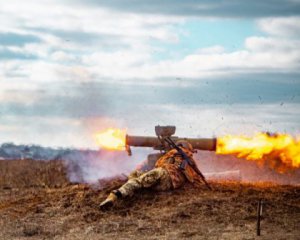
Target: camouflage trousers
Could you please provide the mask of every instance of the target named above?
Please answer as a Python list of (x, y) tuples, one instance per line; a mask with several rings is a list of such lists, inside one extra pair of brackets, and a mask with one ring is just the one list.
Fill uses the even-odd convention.
[(151, 188), (158, 191), (164, 191), (168, 190), (172, 188), (172, 181), (170, 176), (166, 169), (159, 167), (161, 168), (155, 168), (138, 176), (130, 178), (129, 179), (125, 184), (118, 189), (121, 193), (123, 197), (128, 196), (132, 196), (136, 190), (143, 188)]

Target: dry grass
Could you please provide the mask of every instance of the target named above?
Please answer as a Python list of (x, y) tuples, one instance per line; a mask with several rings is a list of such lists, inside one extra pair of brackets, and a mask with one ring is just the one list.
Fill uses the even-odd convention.
[(15, 187), (56, 187), (64, 185), (69, 182), (66, 175), (66, 170), (62, 162), (57, 160), (47, 161), (23, 160), (0, 160), (0, 187), (14, 188)]
[[(107, 182), (102, 182), (102, 189), (83, 184), (62, 184), (57, 188), (51, 187), (49, 176), (41, 178), (38, 173), (42, 173), (46, 176), (48, 171), (40, 169), (36, 174), (29, 170), (24, 170), (24, 165), (19, 165), (29, 176), (22, 176), (20, 181), (16, 179), (5, 184), (2, 179), (12, 179), (6, 171), (6, 177), (0, 176), (2, 189), (0, 191), (0, 239), (188, 239), (256, 239), (255, 233), (256, 219), (256, 207), (258, 199), (262, 198), (265, 205), (262, 223), (262, 235), (259, 239), (299, 239), (300, 198), (300, 187), (292, 186), (283, 186), (268, 184), (240, 184), (232, 182), (222, 183), (212, 183), (214, 190), (210, 191), (205, 188), (196, 189), (190, 186), (175, 191), (156, 193), (149, 190), (145, 190), (130, 199), (121, 200), (110, 212), (99, 212), (98, 205), (110, 190), (120, 186), (123, 182), (119, 180)], [(52, 169), (58, 177), (60, 172), (58, 163), (43, 163), (40, 168)], [(35, 183), (45, 182), (48, 187), (33, 187), (29, 184), (23, 184), (26, 178)], [(61, 174), (61, 179), (65, 179), (65, 175)], [(7, 166), (7, 169), (18, 169)], [(30, 180), (35, 177), (41, 180)], [(52, 168), (57, 164), (58, 169)], [(55, 177), (51, 181), (58, 181)], [(11, 183), (14, 187), (7, 187)]]

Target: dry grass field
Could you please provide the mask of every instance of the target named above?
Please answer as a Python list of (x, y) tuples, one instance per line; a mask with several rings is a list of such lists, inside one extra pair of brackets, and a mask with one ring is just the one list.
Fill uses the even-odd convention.
[[(0, 239), (161, 239), (299, 239), (300, 233), (299, 221), (300, 217), (300, 186), (264, 184), (252, 184), (229, 182), (212, 182), (213, 191), (209, 191), (205, 187), (198, 189), (189, 186), (175, 191), (155, 193), (150, 190), (143, 191), (132, 198), (120, 201), (111, 211), (103, 212), (98, 210), (99, 203), (104, 199), (108, 192), (122, 184), (123, 180), (114, 179), (109, 181), (102, 181), (95, 185), (81, 184), (72, 184), (68, 182), (64, 165), (58, 161), (49, 161), (51, 162), (23, 160), (0, 161)], [(256, 237), (256, 212), (258, 199), (262, 199), (264, 203), (260, 237)]]

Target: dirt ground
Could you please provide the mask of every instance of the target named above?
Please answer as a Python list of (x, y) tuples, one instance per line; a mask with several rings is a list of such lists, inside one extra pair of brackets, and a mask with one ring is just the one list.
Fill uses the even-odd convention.
[[(207, 190), (204, 185), (201, 189), (188, 186), (174, 191), (157, 193), (150, 190), (144, 190), (132, 198), (122, 200), (110, 211), (104, 212), (98, 211), (98, 205), (111, 190), (121, 185), (124, 180), (113, 179), (109, 181), (102, 181), (95, 185), (79, 184), (70, 184), (63, 176), (64, 172), (58, 163), (44, 163), (38, 166), (30, 161), (30, 169), (25, 171), (31, 178), (30, 184), (26, 184), (27, 177), (23, 175), (19, 182), (17, 177), (9, 173), (14, 168), (14, 172), (21, 162), (10, 162), (0, 161), (0, 239), (126, 239), (283, 239), (299, 239), (300, 233), (300, 186), (278, 185), (264, 183), (252, 184), (229, 182), (211, 182), (214, 191)], [(256, 238), (256, 216), (258, 199), (263, 199), (263, 218), (261, 222), (261, 236)], [(40, 168), (39, 174), (33, 174)], [(42, 174), (43, 178), (37, 177)]]

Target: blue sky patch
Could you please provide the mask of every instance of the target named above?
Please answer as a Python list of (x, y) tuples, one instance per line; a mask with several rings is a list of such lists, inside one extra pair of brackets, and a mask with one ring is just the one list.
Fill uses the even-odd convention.
[(154, 56), (155, 59), (160, 60), (171, 58), (177, 58), (178, 59), (193, 53), (202, 48), (207, 48), (218, 45), (223, 47), (227, 52), (240, 50), (244, 48), (244, 42), (247, 37), (254, 36), (262, 36), (265, 34), (259, 30), (254, 20), (248, 19), (218, 19), (214, 20), (202, 19), (190, 19), (183, 24), (179, 25), (174, 29), (179, 34), (179, 41), (176, 43), (158, 43), (154, 45), (161, 49), (161, 52), (157, 52)]

